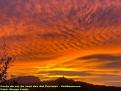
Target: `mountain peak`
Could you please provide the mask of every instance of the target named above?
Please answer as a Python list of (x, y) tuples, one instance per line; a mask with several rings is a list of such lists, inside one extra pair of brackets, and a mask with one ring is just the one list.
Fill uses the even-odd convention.
[(33, 85), (41, 82), (39, 78), (38, 77), (30, 76), (23, 76), (19, 77), (13, 78), (7, 81), (9, 82), (6, 83), (11, 84), (18, 84), (27, 85), (25, 84)]

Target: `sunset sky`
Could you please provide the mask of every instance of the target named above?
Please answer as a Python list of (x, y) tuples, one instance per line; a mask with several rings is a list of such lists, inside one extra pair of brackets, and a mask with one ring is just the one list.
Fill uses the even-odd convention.
[(14, 62), (10, 66), (8, 70), (8, 79), (19, 76), (36, 76), (43, 80), (47, 80), (54, 79), (58, 77), (63, 77), (72, 78), (72, 79), (91, 83), (96, 84), (110, 85), (117, 86), (121, 86), (121, 0), (0, 0), (0, 55), (2, 55), (3, 47), (3, 41), (6, 41), (6, 48), (9, 55), (15, 57)]

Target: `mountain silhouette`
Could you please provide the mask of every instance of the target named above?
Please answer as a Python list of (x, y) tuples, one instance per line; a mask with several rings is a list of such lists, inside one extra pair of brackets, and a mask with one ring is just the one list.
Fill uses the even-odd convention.
[(23, 76), (19, 77), (13, 78), (5, 82), (5, 84), (10, 85), (37, 85), (34, 83), (40, 83), (41, 82), (39, 78), (38, 77), (30, 76)]
[[(95, 85), (88, 83), (79, 81), (75, 81), (71, 79), (69, 79), (62, 77), (55, 80), (41, 81), (40, 80), (38, 77), (30, 76), (23, 76), (21, 77), (17, 77), (6, 81), (0, 84), (3, 85), (7, 85), (12, 86), (10, 85), (17, 86), (19, 85), (20, 87), (21, 85), (26, 86), (38, 86), (38, 88), (29, 88), (29, 91), (121, 91), (121, 87), (108, 86), (100, 85)], [(57, 87), (47, 87), (39, 88), (40, 84), (42, 86), (59, 86)], [(62, 86), (66, 86), (67, 87), (62, 87)]]

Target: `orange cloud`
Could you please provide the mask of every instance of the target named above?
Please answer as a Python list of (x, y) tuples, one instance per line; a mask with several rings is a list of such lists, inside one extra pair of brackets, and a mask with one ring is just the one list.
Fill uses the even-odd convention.
[[(121, 54), (121, 26), (120, 28), (121, 20), (121, 10), (120, 6), (121, 6), (120, 0), (114, 0), (116, 1), (108, 0), (92, 0), (94, 1), (88, 0), (39, 0), (11, 0), (13, 1), (7, 0), (5, 3), (5, 0), (0, 0), (0, 48), (2, 51), (3, 41), (6, 40), (7, 47), (7, 51), (10, 55), (14, 55), (16, 58), (15, 62), (11, 66), (9, 70), (8, 69), (9, 78), (16, 76), (27, 75), (32, 75), (37, 76), (41, 79), (51, 79), (57, 77), (64, 76), (78, 80), (80, 80), (97, 84), (104, 84), (115, 85), (119, 84), (118, 80), (120, 80), (120, 74), (121, 76), (120, 67), (120, 56), (113, 56)], [(108, 77), (112, 77), (109, 79)]]

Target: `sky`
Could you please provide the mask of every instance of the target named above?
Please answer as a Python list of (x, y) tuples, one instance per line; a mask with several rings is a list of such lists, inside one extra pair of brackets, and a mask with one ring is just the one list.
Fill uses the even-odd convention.
[(121, 86), (121, 28), (120, 23), (121, 25), (121, 0), (0, 0), (0, 51), (1, 49), (0, 55), (2, 55), (3, 47), (3, 41), (6, 41), (6, 45), (7, 53), (15, 58), (14, 62), (10, 64), (8, 71), (8, 79), (19, 76), (26, 76), (30, 75), (39, 77), (42, 80), (46, 80), (55, 79), (58, 77), (65, 77), (70, 78), (76, 80), (87, 82), (95, 84)]

